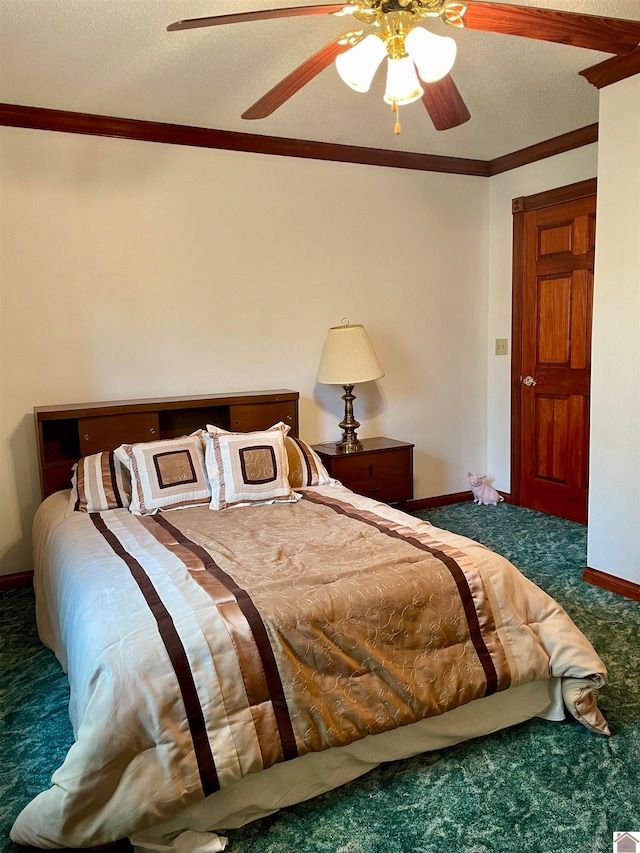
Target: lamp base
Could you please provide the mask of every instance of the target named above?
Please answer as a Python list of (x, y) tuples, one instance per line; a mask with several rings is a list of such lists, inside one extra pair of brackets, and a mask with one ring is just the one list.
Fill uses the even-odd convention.
[(356, 435), (356, 441), (344, 441), (336, 442), (336, 451), (341, 454), (345, 454), (354, 452), (362, 450), (363, 446), (362, 442), (358, 440)]
[(344, 385), (345, 394), (341, 397), (345, 402), (345, 410), (344, 419), (339, 423), (339, 427), (343, 430), (341, 442), (336, 442), (336, 450), (340, 453), (348, 453), (357, 451), (362, 449), (362, 444), (359, 440), (356, 431), (360, 424), (355, 418), (353, 412), (353, 401), (355, 397), (352, 393), (353, 385)]

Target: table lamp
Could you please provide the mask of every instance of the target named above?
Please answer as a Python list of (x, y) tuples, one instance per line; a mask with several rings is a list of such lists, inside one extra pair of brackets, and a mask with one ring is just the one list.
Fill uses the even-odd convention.
[(354, 384), (375, 380), (385, 375), (370, 342), (363, 325), (350, 325), (348, 320), (343, 320), (342, 325), (329, 328), (325, 341), (316, 381), (322, 384), (335, 384), (344, 386), (345, 415), (339, 426), (343, 431), (341, 441), (336, 443), (336, 447), (339, 452), (348, 453), (362, 449), (362, 444), (358, 439), (356, 431), (360, 424), (353, 416), (353, 402), (355, 397), (352, 393)]

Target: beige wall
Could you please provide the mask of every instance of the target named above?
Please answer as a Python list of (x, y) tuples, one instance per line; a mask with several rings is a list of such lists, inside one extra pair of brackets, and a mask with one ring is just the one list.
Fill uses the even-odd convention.
[(589, 517), (588, 564), (591, 568), (640, 584), (640, 99), (640, 76), (635, 76), (601, 90), (599, 134), (597, 229), (594, 300)]
[(467, 469), (482, 469), (499, 489), (509, 490), (509, 359), (493, 355), (495, 337), (511, 337), (511, 199), (598, 175), (599, 193), (594, 326), (589, 566), (640, 583), (640, 316), (638, 281), (640, 274), (640, 77), (602, 90), (600, 143), (487, 179), (204, 150), (7, 128), (0, 128), (0, 575), (31, 567), (29, 530), (39, 494), (32, 406), (94, 400), (289, 387), (301, 392), (301, 432), (310, 441), (334, 439), (342, 410), (339, 389), (314, 384), (325, 329), (345, 316), (366, 325), (387, 376), (357, 389), (356, 411), (363, 436), (383, 434), (415, 442), (416, 498), (465, 490)]
[(415, 497), (453, 493), (467, 488), (466, 472), (486, 465), (486, 414), (489, 182), (484, 179), (228, 152), (8, 128), (0, 128), (0, 413), (0, 573), (23, 571), (31, 566), (29, 529), (39, 493), (32, 406), (125, 398), (288, 387), (301, 392), (301, 433), (309, 441), (337, 439), (342, 406), (340, 389), (315, 385), (315, 375), (326, 329), (344, 317), (365, 324), (387, 376), (357, 388), (356, 415), (362, 422), (361, 435), (386, 435), (415, 442)]

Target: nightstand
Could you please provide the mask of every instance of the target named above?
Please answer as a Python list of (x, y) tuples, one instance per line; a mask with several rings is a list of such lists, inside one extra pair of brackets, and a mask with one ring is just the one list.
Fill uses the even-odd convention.
[(329, 442), (313, 446), (313, 450), (318, 454), (331, 476), (353, 491), (386, 503), (403, 503), (413, 498), (413, 444), (382, 437), (361, 439), (362, 449), (348, 453), (338, 452), (335, 442)]

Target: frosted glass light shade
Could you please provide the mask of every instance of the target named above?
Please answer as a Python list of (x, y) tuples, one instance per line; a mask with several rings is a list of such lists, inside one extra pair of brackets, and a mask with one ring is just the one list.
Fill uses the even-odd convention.
[(384, 372), (370, 342), (363, 325), (343, 325), (330, 328), (327, 334), (316, 379), (320, 384), (352, 385), (381, 378)]
[(407, 34), (405, 41), (405, 46), (418, 71), (420, 78), (426, 83), (435, 82), (448, 74), (455, 61), (457, 50), (456, 42), (451, 38), (436, 35), (421, 27), (416, 27)]
[(387, 80), (384, 101), (389, 104), (405, 105), (420, 99), (424, 93), (417, 76), (413, 60), (409, 55), (398, 59), (387, 59)]
[(337, 56), (335, 62), (337, 71), (344, 82), (354, 90), (363, 93), (368, 91), (376, 71), (386, 54), (386, 50), (383, 40), (374, 34), (370, 34), (349, 50)]

